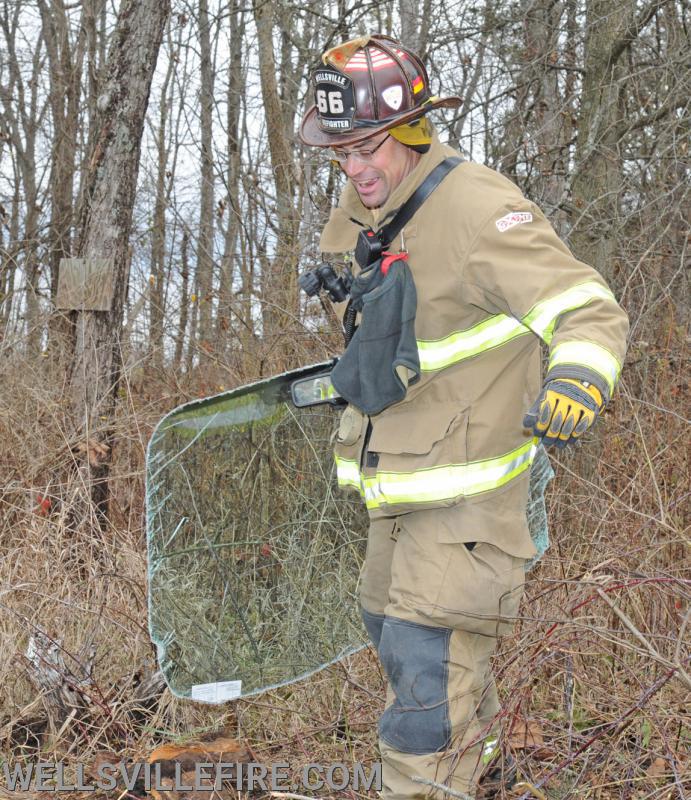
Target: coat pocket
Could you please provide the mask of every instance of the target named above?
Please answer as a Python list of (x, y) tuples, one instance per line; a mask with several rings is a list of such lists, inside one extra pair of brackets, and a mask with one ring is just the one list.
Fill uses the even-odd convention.
[(352, 405), (348, 405), (341, 414), (338, 428), (336, 432), (335, 453), (338, 484), (342, 487), (349, 487), (361, 492), (360, 469), (362, 454), (365, 443), (369, 419)]
[(379, 469), (397, 471), (411, 471), (439, 466), (464, 463), (467, 458), (467, 445), (468, 409), (460, 409), (457, 403), (435, 403), (431, 412), (424, 413), (419, 409), (414, 413), (406, 408), (389, 411), (372, 419), (372, 430), (367, 453), (379, 455)]
[(437, 601), (426, 611), (436, 622), (458, 630), (490, 636), (505, 635), (511, 631), (516, 620), (525, 582), (525, 559), (512, 556), (487, 542), (478, 542), (472, 551), (462, 544), (444, 545), (446, 556), (446, 570), (438, 585)]
[(461, 498), (453, 476), (454, 470), (467, 461), (468, 408), (459, 408), (458, 403), (434, 403), (429, 411), (418, 406), (415, 413), (405, 407), (388, 410), (382, 415), (372, 418), (372, 432), (363, 462), (365, 479), (371, 482), (368, 506), (373, 516), (398, 514), (421, 509), (455, 505)]

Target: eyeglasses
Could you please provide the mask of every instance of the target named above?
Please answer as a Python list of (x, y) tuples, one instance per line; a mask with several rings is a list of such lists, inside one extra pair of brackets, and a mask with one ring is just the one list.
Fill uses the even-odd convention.
[(387, 133), (386, 137), (373, 148), (348, 151), (336, 148), (332, 149), (332, 158), (341, 164), (345, 164), (349, 156), (351, 156), (362, 163), (367, 163), (371, 162), (378, 149), (390, 138), (390, 134)]

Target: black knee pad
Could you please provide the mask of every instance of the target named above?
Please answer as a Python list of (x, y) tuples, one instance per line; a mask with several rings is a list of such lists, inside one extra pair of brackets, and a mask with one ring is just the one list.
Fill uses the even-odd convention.
[(379, 732), (381, 739), (396, 750), (412, 754), (427, 754), (444, 750), (449, 746), (451, 735), (448, 700), (448, 658), (451, 629), (426, 626), (386, 616), (384, 620), (378, 649), (382, 664), (387, 674), (395, 699), (380, 719)]

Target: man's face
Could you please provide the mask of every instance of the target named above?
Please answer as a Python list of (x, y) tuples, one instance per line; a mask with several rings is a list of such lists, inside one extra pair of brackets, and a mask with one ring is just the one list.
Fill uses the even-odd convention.
[[(420, 154), (402, 144), (388, 133), (384, 133), (349, 148), (337, 148), (341, 154), (349, 153), (347, 159), (341, 163), (342, 169), (353, 184), (364, 206), (368, 208), (374, 208), (384, 205), (391, 193), (416, 166), (420, 158)], [(361, 159), (357, 157), (358, 151), (365, 153)], [(371, 152), (377, 149), (368, 159), (367, 154)]]

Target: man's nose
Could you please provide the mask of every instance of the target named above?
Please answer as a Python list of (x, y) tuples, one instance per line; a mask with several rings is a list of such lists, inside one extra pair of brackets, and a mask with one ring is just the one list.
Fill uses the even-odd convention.
[(352, 154), (348, 154), (346, 161), (342, 165), (343, 170), (348, 178), (354, 178), (367, 166)]

